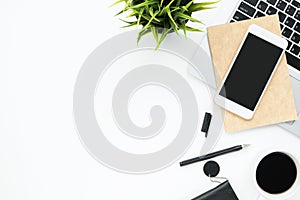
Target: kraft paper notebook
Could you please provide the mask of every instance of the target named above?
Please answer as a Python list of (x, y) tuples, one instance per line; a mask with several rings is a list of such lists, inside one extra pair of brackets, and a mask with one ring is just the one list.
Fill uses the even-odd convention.
[[(234, 114), (226, 111), (224, 113), (224, 124), (226, 132), (234, 132), (253, 128), (263, 126), (289, 121), (297, 119), (297, 116), (293, 93), (291, 86), (286, 59), (285, 55), (284, 55), (262, 99), (254, 116), (251, 120), (245, 120)], [(277, 15), (270, 16), (249, 20), (228, 24), (214, 26), (207, 29), (208, 35), (208, 39), (216, 77), (217, 85), (219, 87), (239, 47), (248, 28), (252, 24), (256, 24), (278, 35), (281, 35), (279, 20)]]

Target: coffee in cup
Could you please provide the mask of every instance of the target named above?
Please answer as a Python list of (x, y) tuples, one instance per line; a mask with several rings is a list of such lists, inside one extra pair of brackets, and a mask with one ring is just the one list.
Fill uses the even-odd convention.
[[(256, 170), (255, 179), (256, 177), (256, 182), (261, 192), (262, 196), (268, 199), (283, 199), (287, 196), (291, 194), (295, 190), (297, 186), (296, 182), (299, 182), (298, 168), (298, 164), (293, 157), (286, 153), (277, 151), (278, 152), (271, 152), (265, 155), (260, 161), (257, 166)], [(263, 199), (262, 197), (259, 198)]]

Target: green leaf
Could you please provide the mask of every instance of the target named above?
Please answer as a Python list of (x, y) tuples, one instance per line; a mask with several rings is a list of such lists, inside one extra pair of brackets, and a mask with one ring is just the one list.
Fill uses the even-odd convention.
[(134, 11), (132, 12), (128, 15), (125, 17), (128, 18), (135, 16), (139, 16), (137, 15), (139, 14)]
[(119, 0), (115, 2), (108, 7), (110, 7), (114, 6), (120, 3), (126, 1), (124, 0)]
[(220, 1), (220, 0), (218, 1), (210, 2), (196, 3), (192, 4), (189, 8), (190, 13), (191, 12), (195, 12), (203, 10), (211, 9), (215, 8), (211, 6), (214, 5)]
[(203, 32), (203, 30), (191, 27), (187, 26), (186, 25), (186, 29), (187, 31), (196, 32)]
[(133, 23), (131, 24), (120, 27), (122, 28), (126, 28), (138, 25), (135, 23)]
[(122, 19), (118, 19), (121, 20), (123, 22), (128, 23), (126, 24), (130, 24), (134, 22), (130, 22)]
[(201, 21), (194, 18), (188, 15), (182, 13), (176, 12), (176, 14), (175, 15), (184, 19), (189, 20), (193, 22), (203, 23)]
[[(177, 7), (173, 9), (172, 8), (171, 13), (182, 9), (179, 7)], [(187, 9), (187, 11), (188, 11), (188, 10)]]
[(151, 17), (146, 15), (141, 15), (141, 19), (142, 18), (148, 21), (152, 18)]
[(161, 14), (167, 13), (166, 12), (166, 10), (170, 8), (171, 4), (176, 0), (171, 0), (169, 4), (162, 9)]
[(171, 22), (171, 24), (173, 24), (175, 28), (176, 31), (178, 29), (178, 27), (171, 14), (170, 9), (167, 9), (167, 13)]
[(137, 21), (137, 25), (141, 24), (140, 23), (141, 18), (143, 14), (145, 8), (142, 8), (139, 13)]
[(192, 0), (184, 7), (189, 8), (194, 2), (194, 0)]
[(175, 0), (171, 0), (170, 3), (165, 7), (170, 7), (171, 5)]
[(164, 0), (161, 0), (160, 6), (162, 7)]
[(145, 35), (151, 32), (150, 28), (144, 30), (141, 30), (139, 33), (137, 39), (137, 44), (139, 44), (141, 38)]
[(137, 25), (137, 22), (136, 21), (132, 22), (126, 21), (122, 19), (119, 19), (122, 21), (128, 24), (128, 25), (123, 26), (120, 28), (126, 28), (131, 27)]
[(170, 25), (172, 29), (173, 30), (174, 30), (177, 35), (180, 36), (178, 31), (178, 27), (174, 27), (176, 26), (170, 21)]
[(115, 16), (117, 16), (125, 12), (123, 10), (114, 15)]
[(154, 19), (155, 17), (158, 13), (157, 11), (150, 19), (146, 25), (144, 26), (142, 30), (144, 30), (148, 29), (150, 25)]
[(160, 46), (162, 42), (170, 31), (172, 29), (164, 29), (158, 42), (155, 48), (155, 50), (159, 50), (158, 49)]
[(130, 5), (131, 1), (129, 1), (125, 0), (125, 6), (127, 9)]
[(181, 0), (177, 0), (176, 6), (178, 6), (176, 7), (180, 6), (181, 2)]
[(157, 3), (154, 1), (143, 1), (145, 2), (132, 6), (127, 7), (130, 9), (134, 9), (143, 7), (151, 5)]
[(187, 29), (186, 31), (186, 26), (187, 25), (183, 24), (179, 27), (183, 30), (185, 38), (187, 37), (187, 32), (186, 34)]
[(152, 34), (157, 44), (159, 41), (157, 28), (153, 26), (151, 28), (150, 26)]
[(154, 18), (152, 19), (158, 22), (160, 22), (156, 17), (159, 12), (160, 11), (155, 11), (157, 12), (153, 13), (153, 8), (150, 8), (149, 10), (149, 14), (152, 15), (150, 16)]

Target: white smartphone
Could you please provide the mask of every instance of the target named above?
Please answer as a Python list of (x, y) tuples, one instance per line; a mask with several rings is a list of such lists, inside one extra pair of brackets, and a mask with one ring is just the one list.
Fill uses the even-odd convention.
[(226, 75), (219, 89), (215, 98), (216, 103), (227, 110), (245, 119), (250, 120), (253, 116), (271, 79), (275, 72), (288, 44), (286, 40), (277, 35), (262, 28), (256, 25), (251, 25), (248, 30)]

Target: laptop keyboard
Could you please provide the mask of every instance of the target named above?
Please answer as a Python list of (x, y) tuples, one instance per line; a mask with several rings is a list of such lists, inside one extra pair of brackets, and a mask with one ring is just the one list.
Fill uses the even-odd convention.
[(300, 0), (242, 0), (236, 10), (230, 22), (242, 21), (247, 19), (260, 17), (268, 15), (279, 14), (280, 24), (281, 28), (283, 37), (288, 40), (288, 46), (286, 52), (287, 61), (289, 65), (300, 71)]

